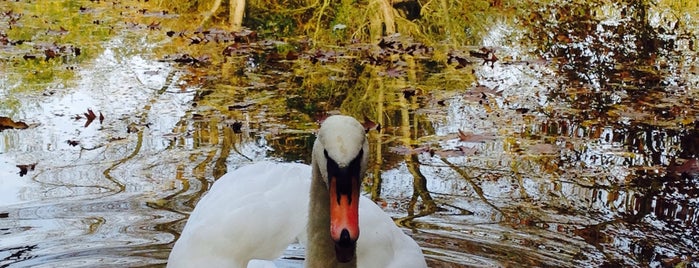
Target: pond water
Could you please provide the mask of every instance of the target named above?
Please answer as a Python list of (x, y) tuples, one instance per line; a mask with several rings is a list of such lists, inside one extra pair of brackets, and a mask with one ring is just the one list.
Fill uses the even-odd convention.
[[(477, 24), (484, 29), (474, 46), (427, 45), (407, 36), (390, 36), (375, 44), (350, 42), (313, 48), (307, 39), (289, 40), (212, 29), (186, 29), (187, 17), (146, 2), (54, 1), (43, 6), (29, 2), (13, 2), (0, 8), (0, 115), (28, 124), (26, 129), (5, 129), (0, 132), (0, 267), (39, 267), (162, 266), (195, 204), (216, 179), (227, 171), (261, 159), (308, 162), (318, 120), (329, 113), (346, 113), (381, 125), (368, 132), (371, 148), (370, 174), (364, 181), (364, 193), (382, 206), (422, 247), (430, 267), (557, 266), (699, 266), (699, 135), (696, 21), (698, 8), (690, 3), (620, 3), (534, 2), (524, 6), (498, 8)], [(299, 248), (290, 248), (284, 256), (300, 256)], [(297, 265), (291, 259), (281, 264)]]

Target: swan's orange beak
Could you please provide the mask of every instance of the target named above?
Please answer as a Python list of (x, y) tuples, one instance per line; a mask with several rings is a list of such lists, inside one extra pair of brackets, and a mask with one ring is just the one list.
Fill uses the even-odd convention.
[(330, 214), (330, 229), (331, 237), (335, 243), (336, 257), (339, 262), (347, 262), (351, 261), (355, 254), (356, 242), (359, 236), (359, 221), (358, 217), (359, 209), (359, 190), (360, 180), (355, 176), (334, 176), (329, 180)]

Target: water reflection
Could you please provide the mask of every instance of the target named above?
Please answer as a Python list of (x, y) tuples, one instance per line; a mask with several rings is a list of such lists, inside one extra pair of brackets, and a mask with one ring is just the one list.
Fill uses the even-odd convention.
[[(362, 60), (361, 45), (315, 51), (310, 55), (283, 62), (271, 56), (270, 44), (258, 50), (242, 42), (240, 54), (227, 55), (214, 74), (202, 74), (120, 51), (125, 41), (115, 38), (71, 87), (55, 97), (26, 101), (18, 112), (33, 123), (31, 129), (0, 133), (0, 203), (0, 266), (78, 266), (163, 264), (189, 213), (217, 178), (229, 170), (262, 159), (308, 162), (317, 119), (327, 112), (342, 112), (376, 121), (381, 127), (368, 133), (371, 144), (370, 176), (365, 180), (365, 193), (387, 210), (424, 249), (430, 266), (666, 266), (696, 263), (699, 184), (696, 75), (690, 69), (695, 66), (690, 35), (675, 31), (677, 20), (641, 0), (627, 3), (560, 3), (536, 4), (525, 14), (525, 29), (505, 20), (496, 23), (484, 42), (492, 43), (502, 60), (481, 65), (481, 58), (468, 58), (469, 63), (448, 65), (423, 55), (404, 53), (397, 47), (417, 46), (415, 41), (391, 37), (368, 62)], [(70, 116), (84, 113), (88, 107), (105, 113), (105, 123), (88, 126)], [(37, 162), (37, 170), (24, 177), (17, 175), (15, 165)], [(448, 55), (465, 54), (479, 48), (449, 48)], [(72, 146), (65, 140), (78, 140), (80, 146)]]

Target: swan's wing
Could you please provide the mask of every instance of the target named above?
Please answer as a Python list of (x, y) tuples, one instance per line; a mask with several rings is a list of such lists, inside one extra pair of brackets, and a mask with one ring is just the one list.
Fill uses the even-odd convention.
[(403, 232), (383, 210), (372, 201), (363, 196), (360, 199), (360, 235), (358, 241), (358, 247), (356, 253), (358, 257), (358, 267), (367, 268), (379, 267), (384, 268), (394, 267), (396, 268), (427, 267), (425, 260), (420, 247), (414, 240)]
[(240, 168), (225, 175), (215, 182), (211, 189), (197, 204), (170, 255), (168, 263), (168, 267), (213, 267), (210, 263), (215, 261), (216, 267), (245, 267), (250, 259), (272, 260), (278, 258), (284, 250), (300, 233), (304, 232), (306, 223), (311, 171), (309, 166), (300, 164), (286, 163), (261, 162)]

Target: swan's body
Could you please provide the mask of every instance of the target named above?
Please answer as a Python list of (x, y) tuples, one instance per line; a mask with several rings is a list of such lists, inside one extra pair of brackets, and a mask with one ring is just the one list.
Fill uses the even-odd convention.
[[(347, 265), (361, 267), (426, 267), (425, 260), (417, 243), (399, 229), (388, 215), (370, 200), (362, 196), (358, 198), (360, 235), (352, 226), (342, 228), (342, 239), (331, 238), (333, 231), (329, 220), (328, 181), (329, 171), (322, 168), (335, 161), (340, 168), (355, 166), (359, 170), (357, 159), (362, 159), (360, 175), (365, 172), (367, 151), (363, 128), (347, 135), (349, 123), (350, 130), (357, 128), (358, 122), (350, 117), (336, 116), (327, 119), (320, 131), (314, 149), (312, 166), (290, 163), (261, 162), (240, 168), (221, 177), (200, 201), (192, 213), (168, 260), (168, 267), (246, 267), (252, 259), (272, 260), (277, 259), (288, 245), (298, 238), (307, 245), (306, 267), (338, 267)], [(351, 237), (356, 237), (356, 250), (348, 263), (338, 263), (334, 243), (345, 238), (348, 229)], [(346, 196), (336, 198), (338, 204), (345, 201)], [(331, 169), (330, 174), (331, 180), (338, 180)], [(336, 197), (330, 194), (330, 200)]]

